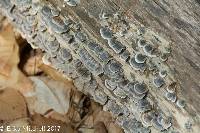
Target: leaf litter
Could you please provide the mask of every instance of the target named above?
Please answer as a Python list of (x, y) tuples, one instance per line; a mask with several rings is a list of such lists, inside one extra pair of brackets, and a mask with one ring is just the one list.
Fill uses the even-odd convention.
[[(63, 75), (54, 69), (42, 63), (42, 57), (43, 53), (39, 50), (30, 48), (26, 41), (17, 33), (9, 23), (3, 24), (1, 23), (0, 38), (0, 113), (0, 126), (2, 125), (7, 126), (30, 127), (31, 129), (51, 126), (52, 127), (60, 126), (61, 127), (59, 131), (51, 131), (51, 133), (74, 133), (78, 132), (85, 133), (123, 133), (122, 129), (114, 123), (114, 119), (110, 113), (102, 110), (102, 106), (92, 100), (87, 96), (77, 90), (73, 85), (73, 81), (69, 78), (63, 77)], [(21, 133), (28, 133), (32, 131), (22, 130)], [(42, 131), (37, 131), (38, 133)]]

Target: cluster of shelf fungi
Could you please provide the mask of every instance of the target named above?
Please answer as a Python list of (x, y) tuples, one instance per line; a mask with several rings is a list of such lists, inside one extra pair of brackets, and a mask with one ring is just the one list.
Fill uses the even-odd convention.
[[(140, 24), (132, 22), (121, 12), (117, 12), (113, 14), (102, 12), (99, 16), (100, 22), (99, 35), (102, 41), (95, 37), (80, 23), (71, 16), (63, 13), (48, 2), (40, 2), (32, 0), (0, 0), (0, 8), (5, 16), (7, 16), (19, 32), (25, 37), (32, 47), (41, 49), (45, 52), (43, 59), (44, 63), (52, 66), (64, 75), (73, 79), (75, 86), (81, 91), (90, 96), (104, 107), (104, 110), (111, 111), (117, 122), (127, 132), (135, 132), (148, 133), (155, 129), (159, 131), (169, 132), (177, 130), (173, 126), (173, 117), (165, 114), (156, 102), (155, 98), (161, 98), (173, 104), (179, 109), (183, 109), (186, 105), (185, 101), (176, 93), (177, 83), (167, 63), (167, 59), (170, 58), (171, 52), (170, 42), (161, 37), (157, 34)], [(64, 6), (78, 6), (80, 1), (72, 0), (66, 0)]]

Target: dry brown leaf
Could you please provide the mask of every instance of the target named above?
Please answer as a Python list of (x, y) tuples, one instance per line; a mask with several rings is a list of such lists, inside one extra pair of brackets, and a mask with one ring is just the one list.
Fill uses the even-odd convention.
[(19, 62), (18, 50), (19, 50), (18, 46), (16, 42), (14, 34), (11, 26), (9, 25), (5, 27), (5, 29), (0, 32), (0, 59), (1, 63), (0, 70), (0, 74), (5, 76), (8, 77), (9, 77), (13, 66), (15, 67)]
[(83, 93), (76, 90), (73, 91), (72, 101), (74, 105), (79, 107), (82, 106), (82, 101), (84, 97), (84, 94)]
[(84, 121), (83, 125), (84, 125), (89, 128), (95, 127), (94, 126), (94, 119), (93, 115), (89, 115), (85, 121)]
[[(41, 117), (43, 116), (37, 114), (32, 117), (32, 121), (31, 125), (34, 126), (38, 127), (42, 126), (46, 128), (46, 129), (50, 127), (52, 127), (52, 128), (51, 132), (47, 131), (46, 132), (44, 131), (40, 133), (44, 133), (76, 133), (71, 126), (72, 125), (62, 123), (61, 121), (54, 120), (49, 118)], [(58, 130), (59, 128), (59, 132)], [(39, 133), (41, 132), (37, 132)], [(52, 131), (53, 130), (55, 131)]]
[(42, 72), (42, 71), (39, 67), (42, 63), (42, 53), (38, 51), (31, 51), (30, 54), (30, 56), (26, 62), (23, 67), (23, 70), (27, 75), (32, 76)]
[(2, 14), (1, 12), (0, 15), (0, 29), (2, 25), (3, 27), (3, 22), (5, 19), (5, 18)]
[(94, 132), (97, 133), (107, 133), (107, 130), (103, 122), (96, 122), (94, 126), (94, 130), (95, 128)]
[(93, 115), (94, 119), (94, 123), (98, 123), (96, 122), (101, 121), (105, 124), (107, 130), (108, 130), (109, 133), (123, 133), (122, 129), (116, 124), (114, 124), (115, 122), (110, 112), (102, 111), (98, 112), (97, 114)]
[(5, 89), (0, 91), (0, 120), (11, 120), (19, 118), (26, 117), (27, 115), (27, 109), (26, 104), (24, 98), (20, 93), (13, 89), (7, 88)]
[(45, 116), (45, 117), (53, 119), (62, 121), (63, 122), (69, 124), (67, 123), (71, 123), (71, 121), (68, 115), (62, 115), (54, 111), (52, 111), (46, 115)]
[(32, 85), (30, 81), (30, 80), (27, 79), (18, 68), (19, 58), (19, 48), (17, 42), (16, 42), (14, 33), (12, 28), (10, 25), (6, 25), (0, 32), (0, 86), (7, 87), (11, 87), (17, 89), (24, 94), (30, 90), (31, 88), (32, 90)]
[(37, 99), (35, 98), (37, 97), (25, 97), (27, 105), (28, 110), (31, 115), (35, 114), (35, 110), (34, 106)]
[(108, 132), (109, 133), (124, 133), (124, 132), (121, 127), (120, 127), (114, 123), (110, 123), (109, 125), (106, 125)]
[(66, 116), (70, 118), (69, 119), (73, 122), (80, 122), (81, 121), (81, 117), (78, 111), (73, 107), (71, 107), (66, 115), (68, 115)]
[(89, 129), (91, 128), (87, 128), (81, 127), (83, 128), (79, 128), (78, 131), (82, 133), (95, 133), (93, 128)]
[(15, 133), (18, 132), (14, 130), (20, 130), (20, 133), (30, 133), (32, 132), (27, 129), (29, 126), (29, 118), (23, 118), (21, 119), (15, 120), (10, 123), (7, 125), (3, 126), (4, 128), (4, 132), (2, 133)]
[[(113, 123), (115, 122), (111, 114), (111, 113), (103, 111), (101, 106), (95, 102), (93, 101), (91, 101), (91, 106), (90, 110), (94, 110), (93, 111), (92, 115), (88, 116), (89, 117), (85, 120), (84, 125), (89, 128), (91, 128), (93, 126), (95, 129), (95, 133), (97, 129), (101, 127), (102, 129), (102, 131), (99, 130), (99, 132), (105, 132), (106, 129), (109, 133), (123, 133), (122, 129), (117, 125)], [(105, 128), (102, 127), (103, 122)], [(102, 124), (99, 124), (100, 123)]]
[(14, 31), (15, 36), (17, 44), (20, 46), (20, 50), (27, 45), (29, 45), (25, 38), (22, 37), (20, 33), (19, 33), (17, 29), (13, 29)]
[(57, 112), (61, 114), (65, 114), (67, 113), (70, 106), (70, 101), (72, 89), (70, 88), (73, 86), (69, 86), (65, 84), (62, 82), (56, 81), (52, 79), (45, 77), (30, 77), (33, 82), (34, 82), (35, 88), (35, 96), (37, 97), (37, 101), (35, 103), (35, 111), (41, 114), (43, 114), (47, 111), (51, 109), (53, 109)]
[(112, 122), (114, 122), (113, 118), (111, 114), (112, 113), (106, 112), (101, 110), (101, 112), (100, 110), (97, 114), (93, 114), (94, 120), (94, 122), (102, 121), (106, 124)]
[(47, 65), (43, 64), (42, 63), (39, 67), (42, 71), (54, 79), (60, 81), (65, 82), (67, 84), (72, 84), (72, 80), (70, 78), (64, 77), (64, 75), (63, 74), (58, 72), (58, 71), (51, 67)]

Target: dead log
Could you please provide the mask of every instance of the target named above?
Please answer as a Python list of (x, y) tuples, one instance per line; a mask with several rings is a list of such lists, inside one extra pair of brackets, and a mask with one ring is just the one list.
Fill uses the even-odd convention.
[[(131, 82), (145, 83), (149, 91), (145, 97), (151, 104), (151, 110), (156, 111), (156, 119), (158, 119), (160, 112), (164, 114), (163, 121), (165, 116), (173, 119), (169, 122), (173, 125), (169, 130), (165, 124), (157, 123), (152, 119), (150, 125), (146, 126), (152, 126), (161, 130), (168, 129), (168, 131), (191, 132), (198, 132), (200, 115), (200, 61), (200, 20), (200, 2), (197, 0), (167, 0), (103, 0), (99, 1), (95, 0), (70, 0), (66, 2), (62, 0), (51, 0), (39, 2), (35, 2), (39, 5), (34, 5), (35, 1), (29, 2), (25, 3), (12, 2), (4, 0), (0, 4), (1, 9), (6, 16), (11, 19), (16, 27), (33, 46), (40, 48), (52, 55), (48, 56), (49, 63), (56, 68), (63, 70), (65, 74), (74, 80), (76, 86), (82, 91), (92, 96), (98, 102), (105, 106), (106, 109), (112, 112), (118, 119), (122, 119), (122, 127), (126, 130), (130, 129), (126, 127), (124, 118), (127, 117), (124, 113), (125, 108), (127, 108), (129, 117), (140, 121), (144, 117), (143, 113), (148, 113), (152, 111), (147, 110), (141, 113), (134, 109), (138, 107), (138, 99), (135, 100), (130, 88), (125, 87), (117, 93), (116, 88), (111, 91), (104, 84), (105, 81), (112, 79), (105, 71), (107, 66), (113, 72), (112, 66), (113, 62), (111, 60), (115, 60), (119, 65), (123, 72), (123, 80), (128, 84)], [(61, 60), (53, 60), (55, 56), (57, 57), (57, 50), (53, 52), (41, 44), (36, 39), (39, 32), (43, 38), (43, 33), (38, 25), (42, 20), (47, 29), (43, 31), (50, 34), (56, 38), (61, 47), (68, 48), (73, 59), (79, 59), (92, 76), (84, 81), (80, 77), (85, 75), (78, 74), (78, 77), (71, 74), (73, 70), (65, 72), (64, 66), (56, 65), (56, 61), (61, 63)], [(135, 66), (140, 67), (143, 62), (142, 59), (138, 61), (136, 56), (141, 50), (145, 51), (144, 46), (137, 46), (138, 42), (141, 38), (150, 43), (155, 49), (155, 57), (146, 55), (145, 61), (148, 67), (150, 59), (157, 64), (158, 70), (151, 72), (146, 69), (143, 71), (133, 69)], [(94, 53), (88, 46), (88, 42), (95, 42), (104, 50), (108, 52), (112, 58), (107, 63), (98, 63), (103, 66), (102, 70), (97, 69), (93, 69), (87, 64), (95, 63), (88, 60), (83, 60), (81, 53), (85, 54), (98, 62), (99, 58), (98, 52)], [(35, 8), (36, 12), (33, 19), (37, 20), (36, 30), (29, 33), (27, 29), (22, 28), (27, 22), (22, 22), (20, 27), (20, 20), (24, 20), (28, 17), (20, 16), (18, 12), (27, 14), (30, 16), (32, 8)], [(69, 29), (65, 29), (63, 21), (66, 17), (74, 23), (70, 26), (70, 33), (66, 34), (71, 36), (65, 36), (68, 42), (62, 38)], [(110, 31), (104, 36), (100, 29), (107, 26), (113, 33), (111, 39), (108, 37)], [(48, 18), (49, 13), (47, 8), (46, 17), (43, 13), (42, 10), (45, 5), (53, 10), (58, 12), (51, 12), (52, 18)], [(124, 62), (121, 57), (125, 51), (130, 54)], [(81, 44), (75, 51), (69, 44)], [(118, 106), (123, 108), (123, 115), (115, 110)], [(167, 70), (167, 77), (165, 75), (159, 75), (162, 69)], [(163, 54), (169, 55), (167, 61), (162, 61)], [(175, 90), (169, 90), (170, 84), (175, 85)], [(115, 83), (119, 89), (119, 78)], [(182, 109), (183, 104), (181, 100), (185, 100), (186, 104)], [(97, 87), (91, 83), (93, 81), (97, 82)], [(25, 8), (19, 9), (20, 3)], [(172, 91), (175, 98), (170, 98)], [(154, 79), (158, 74), (160, 79)], [(90, 91), (92, 85), (96, 87)], [(77, 41), (77, 43), (73, 43), (73, 40)], [(110, 106), (115, 104), (117, 105), (113, 107)], [(69, 62), (72, 59), (67, 58)], [(154, 132), (154, 128), (150, 129)], [(62, 28), (58, 29), (59, 25)], [(7, 4), (5, 7), (1, 6)], [(119, 47), (117, 45), (124, 45)], [(37, 9), (36, 7), (42, 7)]]

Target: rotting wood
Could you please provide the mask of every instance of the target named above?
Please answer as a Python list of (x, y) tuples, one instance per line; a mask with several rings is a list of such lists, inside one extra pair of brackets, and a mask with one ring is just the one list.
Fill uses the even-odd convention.
[[(117, 12), (131, 25), (131, 32), (134, 32), (134, 28), (144, 27), (151, 36), (155, 37), (154, 39), (162, 42), (163, 46), (170, 46), (171, 52), (166, 64), (163, 62), (163, 66), (170, 70), (168, 74), (170, 78), (167, 82), (174, 81), (177, 83), (177, 87), (176, 91), (177, 97), (186, 101), (186, 107), (182, 109), (177, 108), (176, 104), (168, 102), (163, 96), (166, 90), (165, 86), (159, 91), (155, 90), (155, 88), (150, 85), (148, 97), (159, 111), (161, 109), (164, 114), (168, 116), (172, 116), (172, 127), (181, 132), (188, 132), (188, 130), (192, 130), (194, 133), (198, 131), (200, 106), (199, 102), (200, 96), (200, 62), (199, 32), (200, 20), (199, 14), (200, 12), (198, 1), (187, 0), (175, 1), (170, 0), (168, 1), (160, 0), (162, 1), (152, 0), (154, 1), (146, 0), (128, 0), (124, 1), (118, 0), (96, 1), (94, 0), (80, 1), (75, 8), (67, 5), (63, 6), (63, 1), (59, 0), (54, 1), (50, 0), (48, 2), (61, 9), (61, 14), (69, 16), (73, 21), (81, 24), (84, 32), (88, 34), (91, 39), (101, 44), (102, 47), (112, 55), (112, 57), (122, 64), (126, 78), (131, 80), (131, 76), (129, 72), (132, 71), (130, 66), (120, 60), (115, 52), (109, 48), (106, 40), (102, 38), (99, 32), (100, 28), (105, 24), (98, 18), (101, 13), (111, 14), (111, 16)], [(142, 76), (133, 70), (133, 74), (137, 81), (144, 81), (147, 85), (153, 76)], [(127, 103), (127, 101), (115, 99), (116, 92), (110, 93), (104, 90), (111, 100), (116, 100), (118, 104), (126, 103), (128, 107), (130, 103)], [(130, 42), (122, 37), (117, 39), (124, 44), (129, 52), (136, 52), (129, 46)], [(99, 85), (105, 87), (100, 81), (105, 77), (95, 78)], [(190, 129), (184, 128), (188, 123), (192, 123), (194, 125)], [(114, 22), (109, 25), (114, 32), (116, 25)], [(75, 58), (79, 58), (76, 53), (72, 53)], [(99, 102), (104, 104), (105, 100), (101, 99)], [(158, 46), (162, 52), (163, 47)], [(149, 34), (145, 37), (149, 39)], [(139, 120), (138, 116), (134, 116)]]

